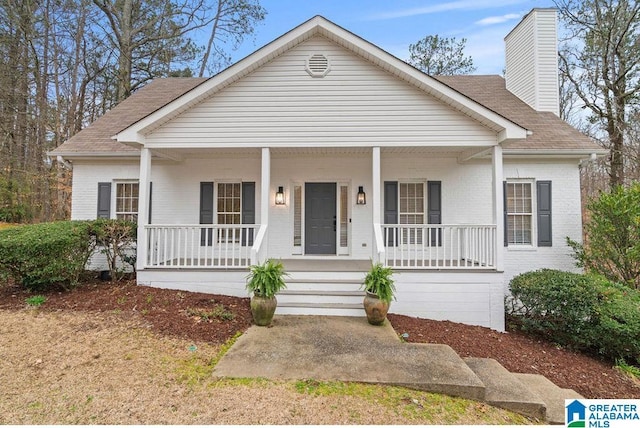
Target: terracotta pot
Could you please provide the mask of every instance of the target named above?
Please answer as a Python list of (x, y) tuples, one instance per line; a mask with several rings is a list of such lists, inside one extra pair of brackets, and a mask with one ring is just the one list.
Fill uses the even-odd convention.
[(378, 298), (376, 294), (366, 292), (366, 294), (363, 302), (365, 311), (367, 316), (368, 322), (373, 325), (381, 325), (384, 323), (390, 304), (382, 301)]
[(268, 326), (272, 321), (277, 305), (277, 299), (274, 297), (269, 298), (259, 295), (254, 294), (250, 302), (250, 306), (254, 322), (257, 326)]

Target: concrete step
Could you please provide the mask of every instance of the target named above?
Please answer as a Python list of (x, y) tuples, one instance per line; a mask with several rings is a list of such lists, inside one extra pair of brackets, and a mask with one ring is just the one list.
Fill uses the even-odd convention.
[(296, 272), (289, 272), (285, 280), (288, 284), (298, 282), (319, 282), (323, 283), (340, 282), (350, 282), (358, 285), (362, 283), (366, 275), (366, 272), (357, 272), (353, 271), (343, 272), (333, 271), (329, 272), (325, 271), (320, 272), (318, 271), (298, 271)]
[(296, 272), (296, 274), (305, 274), (303, 278), (298, 277), (287, 281), (287, 288), (278, 294), (278, 308), (276, 313), (282, 315), (324, 315), (347, 316), (364, 316), (363, 305), (364, 291), (359, 290), (361, 279), (349, 278), (344, 272), (334, 275), (339, 277), (330, 278), (324, 273)]
[(278, 296), (313, 296), (318, 295), (331, 296), (354, 297), (364, 298), (365, 294), (364, 291), (337, 290), (308, 290), (286, 289), (278, 293)]
[(544, 421), (546, 417), (546, 405), (542, 398), (533, 391), (523, 385), (517, 378), (494, 359), (482, 358), (464, 358), (465, 362), (484, 384), (486, 388), (485, 395), (485, 401), (493, 406), (498, 407)]
[(358, 304), (323, 303), (280, 303), (279, 301), (276, 311), (276, 315), (315, 315), (330, 316), (353, 317), (362, 317), (366, 316), (362, 303)]
[(545, 403), (547, 409), (546, 414), (546, 421), (551, 424), (565, 424), (565, 399), (583, 398), (580, 394), (570, 389), (564, 389), (557, 386), (544, 376), (537, 374), (514, 374), (514, 377), (529, 389), (542, 398)]
[(483, 402), (487, 389), (481, 380), (455, 351), (447, 345), (437, 344), (411, 343), (404, 343), (397, 349), (398, 355), (393, 352), (388, 353), (395, 359), (402, 359), (402, 363), (398, 362), (404, 374), (397, 374), (398, 378), (394, 380), (394, 373), (393, 362), (389, 367), (381, 362), (380, 366), (384, 367), (390, 378), (387, 383), (399, 385), (415, 389), (461, 397)]

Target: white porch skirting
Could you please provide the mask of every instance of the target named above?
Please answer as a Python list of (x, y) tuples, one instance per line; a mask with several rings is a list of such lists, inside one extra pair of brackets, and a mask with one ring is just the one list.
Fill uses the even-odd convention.
[[(391, 305), (391, 313), (438, 320), (445, 320), (487, 327), (504, 332), (503, 273), (479, 270), (459, 272), (455, 271), (440, 272), (434, 271), (397, 271), (394, 275), (397, 290), (396, 299)], [(171, 289), (245, 297), (249, 297), (245, 287), (248, 269), (218, 270), (214, 271), (203, 269), (146, 269), (137, 273), (138, 284)], [(344, 292), (359, 290), (360, 281), (356, 278), (364, 278), (366, 272), (305, 272), (291, 272), (287, 282), (287, 291), (309, 288), (312, 283), (318, 291), (318, 302), (322, 296), (323, 286), (334, 293), (337, 287), (344, 287)], [(318, 314), (317, 308), (309, 307), (307, 314)]]

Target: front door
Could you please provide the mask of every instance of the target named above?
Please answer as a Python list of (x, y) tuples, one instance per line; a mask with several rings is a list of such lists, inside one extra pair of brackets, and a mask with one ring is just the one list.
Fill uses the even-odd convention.
[(336, 254), (336, 183), (305, 183), (305, 254)]

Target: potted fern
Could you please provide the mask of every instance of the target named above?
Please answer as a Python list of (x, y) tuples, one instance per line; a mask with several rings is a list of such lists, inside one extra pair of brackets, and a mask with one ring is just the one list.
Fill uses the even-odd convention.
[(284, 278), (287, 274), (284, 270), (283, 262), (277, 262), (271, 259), (267, 259), (264, 263), (250, 266), (250, 272), (247, 278), (247, 290), (253, 294), (250, 304), (252, 314), (255, 324), (261, 326), (268, 326), (271, 322), (273, 318), (277, 304), (277, 300), (275, 296), (279, 291), (286, 288)]
[(386, 318), (389, 308), (391, 300), (394, 299), (395, 287), (394, 282), (392, 278), (393, 272), (392, 268), (386, 267), (381, 263), (375, 263), (371, 268), (365, 277), (363, 284), (362, 284), (366, 293), (363, 304), (367, 317), (369, 323), (373, 325), (382, 325)]

